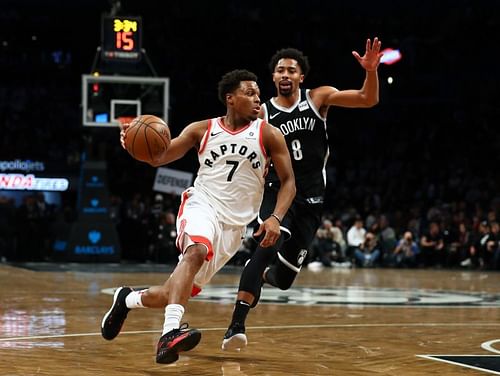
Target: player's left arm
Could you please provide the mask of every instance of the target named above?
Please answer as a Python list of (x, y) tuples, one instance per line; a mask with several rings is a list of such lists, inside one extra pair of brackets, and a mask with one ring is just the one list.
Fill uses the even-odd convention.
[(383, 53), (380, 52), (381, 42), (376, 36), (372, 42), (367, 38), (365, 54), (361, 57), (357, 51), (352, 51), (352, 53), (366, 73), (363, 85), (359, 90), (352, 89), (346, 90), (339, 90), (330, 86), (324, 86), (311, 90), (310, 94), (317, 107), (320, 109), (328, 108), (330, 106), (350, 107), (354, 108), (358, 107), (365, 108), (371, 107), (377, 104), (379, 100), (379, 83), (377, 70)]
[(280, 224), (293, 201), (296, 193), (295, 179), (289, 152), (283, 135), (278, 129), (266, 123), (263, 130), (263, 143), (273, 162), (274, 167), (280, 181), (280, 188), (278, 192), (277, 199), (273, 213), (276, 216), (271, 216), (263, 221), (255, 235), (258, 236), (263, 233), (265, 233), (260, 245), (263, 247), (270, 247), (280, 238)]

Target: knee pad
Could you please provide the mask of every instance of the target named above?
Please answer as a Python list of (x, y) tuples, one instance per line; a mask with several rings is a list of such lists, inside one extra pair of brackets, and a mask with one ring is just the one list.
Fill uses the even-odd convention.
[(297, 254), (297, 256), (292, 263), (279, 253), (278, 254), (278, 259), (276, 264), (272, 265), (266, 273), (266, 281), (272, 285), (281, 289), (282, 290), (286, 290), (290, 288), (301, 269), (302, 264), (307, 256), (307, 249), (301, 249)]

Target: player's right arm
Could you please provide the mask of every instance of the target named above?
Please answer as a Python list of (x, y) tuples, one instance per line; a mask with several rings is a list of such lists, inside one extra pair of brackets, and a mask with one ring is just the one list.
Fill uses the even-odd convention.
[[(203, 137), (208, 127), (208, 123), (207, 119), (202, 121), (194, 122), (185, 127), (179, 135), (171, 140), (170, 144), (165, 153), (159, 158), (152, 163), (150, 163), (151, 166), (156, 167), (170, 163), (181, 158), (192, 148), (198, 148)], [(125, 142), (128, 126), (125, 125), (120, 132), (120, 139), (121, 145), (125, 148)]]

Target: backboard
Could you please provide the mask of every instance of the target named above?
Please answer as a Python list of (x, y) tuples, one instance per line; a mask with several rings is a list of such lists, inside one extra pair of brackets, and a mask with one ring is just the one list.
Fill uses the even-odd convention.
[(121, 123), (129, 121), (142, 114), (151, 114), (162, 118), (168, 123), (169, 95), (169, 78), (132, 76), (90, 75), (82, 75), (82, 122), (84, 126), (107, 127), (118, 127)]

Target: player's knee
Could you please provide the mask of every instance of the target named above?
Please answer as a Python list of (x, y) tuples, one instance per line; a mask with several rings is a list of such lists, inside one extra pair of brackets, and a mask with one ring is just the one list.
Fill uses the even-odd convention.
[(284, 281), (282, 280), (277, 282), (277, 287), (281, 290), (287, 290), (291, 287), (293, 283), (293, 279), (289, 281)]
[(195, 244), (193, 245), (188, 247), (184, 253), (183, 256), (183, 261), (189, 263), (197, 265), (202, 265), (207, 256), (207, 249), (204, 245), (200, 244)]
[(300, 271), (302, 265), (307, 255), (307, 249), (302, 249), (297, 252), (296, 257), (294, 256), (288, 260), (280, 254), (278, 254), (279, 260), (277, 264), (270, 268), (267, 272), (264, 279), (272, 285), (282, 290), (288, 290), (292, 285), (296, 277)]
[(269, 284), (282, 290), (288, 290), (292, 285), (297, 273), (287, 268), (273, 266), (268, 269), (265, 275), (265, 279)]
[(262, 279), (261, 277), (265, 268), (267, 264), (267, 261), (259, 260), (257, 252), (252, 259), (248, 262), (243, 271), (240, 280), (239, 291), (244, 291), (250, 293), (255, 297), (260, 296), (260, 291), (262, 284)]

